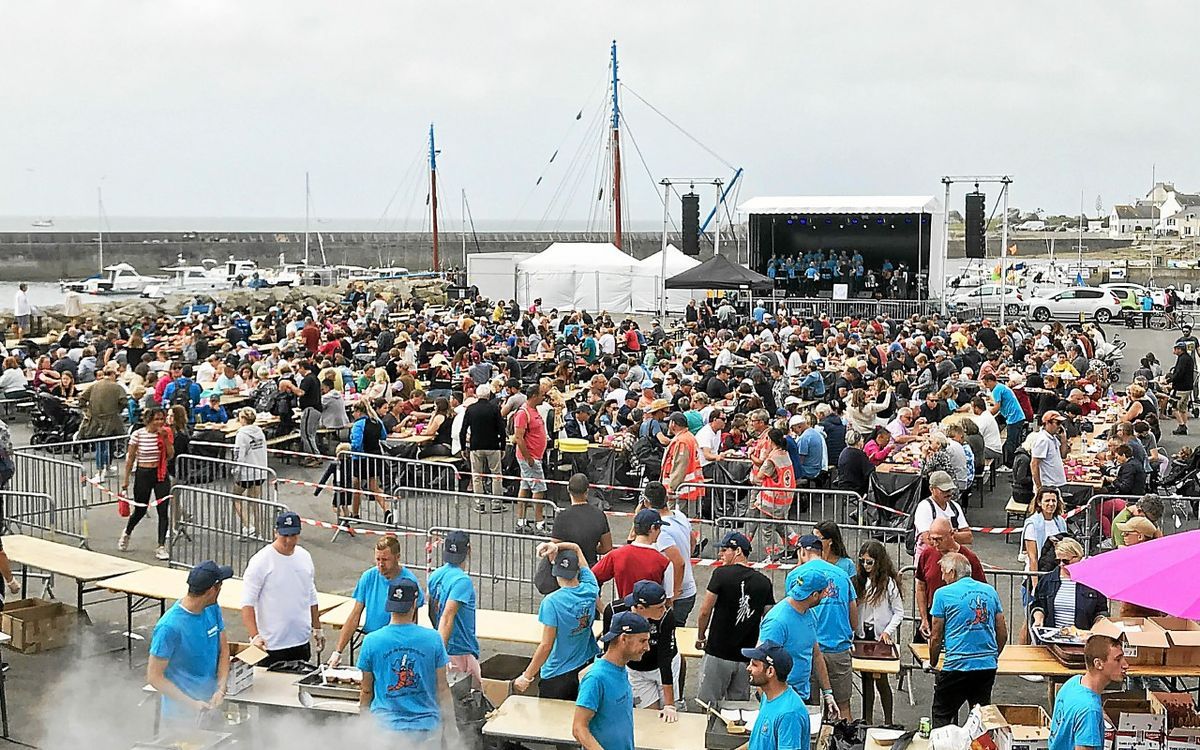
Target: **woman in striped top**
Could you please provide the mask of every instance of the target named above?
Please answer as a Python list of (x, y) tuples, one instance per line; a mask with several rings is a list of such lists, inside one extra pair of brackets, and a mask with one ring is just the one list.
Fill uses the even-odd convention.
[(122, 493), (127, 495), (132, 473), (134, 478), (133, 506), (131, 515), (118, 543), (118, 550), (128, 551), (130, 537), (135, 527), (147, 514), (148, 505), (152, 494), (159, 502), (156, 507), (158, 544), (155, 554), (156, 559), (169, 561), (170, 557), (165, 547), (169, 521), (169, 503), (170, 485), (167, 467), (174, 454), (173, 433), (166, 423), (166, 412), (160, 408), (149, 408), (144, 414), (145, 426), (132, 432), (122, 482)]

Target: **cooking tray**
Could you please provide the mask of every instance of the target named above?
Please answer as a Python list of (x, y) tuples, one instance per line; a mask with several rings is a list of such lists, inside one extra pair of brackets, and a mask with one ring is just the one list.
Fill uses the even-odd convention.
[(140, 742), (133, 746), (132, 750), (212, 750), (224, 744), (232, 735), (228, 733), (223, 733), (197, 729), (171, 730), (150, 741)]
[(862, 659), (891, 660), (899, 660), (899, 653), (894, 643), (888, 644), (878, 641), (861, 640), (855, 639), (853, 643), (852, 657)]
[(360, 687), (352, 685), (330, 684), (325, 681), (323, 669), (318, 669), (295, 682), (301, 693), (305, 693), (314, 698), (325, 698), (358, 701), (360, 694)]

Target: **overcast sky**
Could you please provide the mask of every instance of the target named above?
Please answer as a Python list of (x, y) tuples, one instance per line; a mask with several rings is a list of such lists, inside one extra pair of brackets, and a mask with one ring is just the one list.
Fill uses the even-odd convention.
[(740, 195), (937, 194), (942, 174), (1011, 173), (1013, 205), (1078, 213), (1081, 191), (1089, 214), (1101, 195), (1106, 208), (1147, 191), (1152, 168), (1184, 189), (1200, 191), (1200, 156), (1193, 137), (1200, 106), (1190, 81), (1200, 55), (1194, 42), (1200, 7), (1190, 2), (775, 2), (313, 2), (309, 0), (76, 0), (2, 5), (3, 112), (0, 116), (0, 215), (94, 215), (98, 183), (110, 216), (303, 216), (305, 169), (311, 173), (314, 210), (321, 217), (375, 217), (420, 214), (425, 196), (422, 156), (430, 121), (437, 123), (445, 217), (457, 223), (460, 190), (465, 188), (475, 217), (550, 228), (560, 216), (584, 220), (594, 211), (609, 44), (618, 39), (622, 81), (720, 156), (710, 156), (626, 91), (628, 214), (635, 222), (657, 222), (663, 209), (628, 137), (635, 139), (655, 181), (667, 176), (730, 177), (727, 164), (746, 168)]

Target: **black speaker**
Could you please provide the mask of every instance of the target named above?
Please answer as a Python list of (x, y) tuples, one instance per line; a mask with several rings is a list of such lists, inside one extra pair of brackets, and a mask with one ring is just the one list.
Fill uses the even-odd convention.
[(986, 257), (985, 220), (985, 195), (977, 191), (966, 194), (965, 206), (965, 255), (969, 258), (982, 258)]
[(699, 254), (699, 196), (693, 192), (681, 196), (682, 210), (682, 250), (684, 254), (695, 256)]

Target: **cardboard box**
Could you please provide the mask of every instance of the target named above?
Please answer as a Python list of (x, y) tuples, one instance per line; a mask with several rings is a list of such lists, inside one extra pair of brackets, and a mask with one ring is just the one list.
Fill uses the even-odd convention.
[(1167, 730), (1165, 707), (1150, 694), (1140, 695), (1119, 694), (1101, 699), (1106, 719), (1106, 742), (1111, 739), (1113, 750), (1164, 750)]
[(1169, 730), (1167, 735), (1166, 750), (1200, 750), (1200, 728), (1188, 727), (1190, 728), (1178, 728)]
[(230, 666), (226, 684), (226, 696), (233, 696), (247, 689), (253, 685), (254, 673), (254, 667), (267, 656), (266, 652), (248, 643), (230, 642)]
[(1165, 655), (1165, 665), (1170, 666), (1192, 666), (1200, 663), (1200, 623), (1183, 618), (1175, 617), (1155, 617), (1150, 620), (1166, 632), (1170, 645)]
[(19, 652), (29, 654), (42, 652), (62, 647), (68, 644), (78, 621), (78, 612), (75, 608), (65, 604), (38, 599), (24, 599), (7, 605), (0, 619), (0, 630), (11, 637), (9, 647)]
[(1148, 618), (1108, 618), (1102, 617), (1092, 626), (1091, 633), (1109, 636), (1121, 640), (1128, 663), (1132, 666), (1163, 666), (1170, 645), (1165, 630)]
[(963, 728), (971, 739), (970, 750), (1012, 750), (1012, 729), (998, 707), (993, 705), (977, 706), (971, 709)]
[[(530, 657), (507, 654), (496, 654), (481, 662), (482, 693), (497, 708), (512, 692), (512, 680), (521, 675), (531, 661)], [(526, 694), (537, 695), (537, 687), (541, 679), (536, 676)]]
[(1047, 750), (1050, 731), (1050, 717), (1040, 705), (997, 705), (998, 709), (1010, 726), (1012, 737), (1012, 750)]

